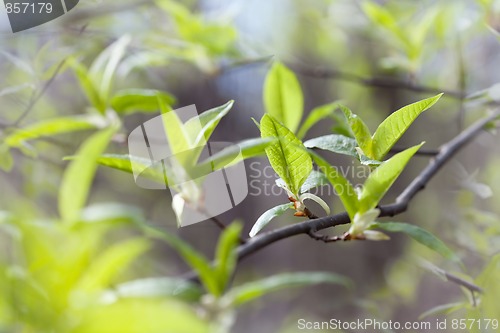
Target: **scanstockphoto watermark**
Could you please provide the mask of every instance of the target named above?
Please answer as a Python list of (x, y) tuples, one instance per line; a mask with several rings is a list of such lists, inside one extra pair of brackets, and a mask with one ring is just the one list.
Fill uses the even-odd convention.
[[(270, 165), (261, 160), (256, 160), (249, 163), (247, 173), (248, 174), (249, 196), (278, 196), (287, 195), (286, 190), (276, 184), (276, 181), (279, 177)], [(347, 179), (364, 179), (370, 175), (370, 168), (366, 166), (357, 164), (353, 161), (350, 165), (342, 165), (335, 168), (336, 171), (326, 169), (322, 167), (318, 167), (314, 170), (324, 175), (324, 180), (321, 184), (308, 190), (311, 193), (320, 196), (324, 196), (341, 195), (347, 192), (351, 191), (355, 188), (360, 188), (360, 186), (352, 187), (346, 187), (338, 185), (332, 186), (328, 180), (328, 176), (334, 176), (333, 172), (338, 173)]]
[(19, 32), (25, 30), (35, 27), (53, 20), (67, 13), (75, 7), (79, 2), (79, 0), (3, 0), (4, 4), (4, 8), (13, 33)]

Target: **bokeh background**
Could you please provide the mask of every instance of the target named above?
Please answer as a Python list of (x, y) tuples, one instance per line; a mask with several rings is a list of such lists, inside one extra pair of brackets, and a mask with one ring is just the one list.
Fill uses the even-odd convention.
[[(274, 59), (286, 63), (297, 75), (305, 95), (305, 114), (317, 106), (340, 100), (364, 119), (372, 130), (390, 113), (407, 104), (445, 92), (438, 104), (420, 117), (397, 145), (403, 148), (426, 140), (425, 149), (436, 149), (493, 108), (500, 98), (498, 85), (500, 74), (500, 2), (492, 0), (386, 1), (316, 0), (247, 0), (177, 1), (178, 5), (199, 20), (199, 26), (191, 26), (163, 1), (87, 1), (61, 18), (31, 30), (12, 34), (4, 11), (0, 19), (0, 132), (4, 137), (13, 126), (22, 127), (48, 118), (93, 113), (72, 69), (63, 61), (72, 55), (88, 66), (112, 43), (128, 34), (132, 40), (117, 71), (113, 89), (144, 88), (164, 90), (177, 98), (174, 108), (195, 104), (200, 112), (234, 99), (236, 104), (214, 133), (213, 141), (238, 141), (260, 135), (251, 118), (260, 119), (264, 113), (262, 95), (264, 78)], [(493, 130), (480, 135), (451, 161), (412, 202), (408, 211), (394, 219), (416, 224), (433, 232), (462, 258), (463, 265), (448, 261), (402, 235), (393, 234), (389, 242), (348, 242), (325, 244), (303, 235), (280, 241), (245, 259), (239, 266), (234, 284), (283, 272), (304, 271), (331, 271), (347, 276), (355, 282), (354, 290), (325, 285), (273, 294), (238, 310), (233, 332), (298, 332), (297, 319), (312, 321), (334, 318), (344, 321), (368, 318), (398, 321), (415, 321), (427, 310), (443, 304), (457, 303), (457, 311), (446, 318), (469, 318), (476, 308), (470, 292), (443, 278), (437, 267), (472, 282), (488, 268), (494, 269), (499, 248), (500, 148)], [(11, 171), (0, 171), (0, 210), (31, 221), (57, 219), (57, 196), (66, 162), (61, 158), (72, 155), (89, 133), (84, 131), (30, 142), (39, 154), (30, 156), (16, 148), (10, 151), (15, 163)], [(208, 256), (212, 255), (220, 230), (209, 221), (177, 229), (169, 192), (137, 188), (131, 174), (100, 166), (88, 203), (120, 202), (138, 209), (153, 225), (178, 235)], [(23, 298), (11, 288), (28, 288), (24, 285), (4, 284), (0, 289), (0, 332), (56, 332), (53, 313), (26, 311), (39, 300)], [(149, 276), (179, 276), (191, 269), (166, 245), (154, 243), (154, 247), (118, 276), (116, 283)], [(241, 205), (219, 217), (226, 225), (237, 218), (244, 223), (244, 235), (265, 210), (286, 201), (283, 196), (250, 195)], [(5, 229), (0, 237), (1, 265), (6, 277), (24, 264), (16, 235)], [(131, 130), (159, 113), (138, 113), (123, 117), (124, 127), (108, 148), (109, 153), (127, 153), (126, 137)], [(389, 204), (429, 161), (430, 157), (417, 155), (383, 201)], [(319, 124), (308, 133), (308, 138), (332, 133), (341, 122), (333, 117)], [(249, 182), (257, 177), (250, 164), (264, 169), (268, 164), (266, 157), (247, 160)], [(287, 214), (273, 221), (266, 230), (300, 221)], [(359, 167), (342, 156), (325, 155), (332, 164), (355, 168)], [(28, 243), (61, 241), (58, 235), (30, 239), (23, 236)], [(104, 238), (108, 245), (136, 231), (129, 230)], [(323, 196), (336, 213), (342, 210), (339, 200), (333, 196)], [(261, 176), (260, 182), (271, 186), (275, 179)], [(73, 247), (90, 240), (75, 238)], [(74, 278), (69, 270), (61, 280)], [(486, 315), (500, 314), (500, 306)], [(331, 234), (339, 234), (346, 229), (336, 228)], [(443, 313), (422, 320), (443, 318)]]

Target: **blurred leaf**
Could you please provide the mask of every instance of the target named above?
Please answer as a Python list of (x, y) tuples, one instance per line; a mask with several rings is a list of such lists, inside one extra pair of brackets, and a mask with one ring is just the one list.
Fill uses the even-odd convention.
[(372, 156), (372, 140), (370, 132), (367, 126), (359, 116), (353, 114), (351, 110), (344, 106), (340, 106), (344, 114), (347, 119), (349, 125), (358, 145), (367, 156)]
[[(151, 160), (140, 157), (128, 155), (108, 154), (102, 154), (97, 160), (98, 164), (119, 170), (134, 174), (133, 170), (143, 170), (141, 173), (141, 177), (145, 177), (149, 179), (157, 181), (161, 183), (165, 183), (165, 176), (163, 172), (159, 172), (157, 168), (151, 167)], [(66, 159), (73, 159), (76, 157), (69, 157)]]
[(336, 134), (332, 134), (311, 139), (303, 143), (306, 148), (316, 148), (329, 151), (335, 153), (342, 154), (358, 158), (358, 155), (356, 151), (357, 144), (355, 139), (341, 135)]
[(218, 279), (220, 291), (224, 291), (235, 269), (237, 261), (237, 257), (236, 248), (239, 243), (242, 226), (239, 222), (234, 222), (225, 229), (219, 239), (215, 256), (216, 263), (215, 268), (215, 273)]
[[(245, 140), (230, 146), (214, 154), (200, 163), (200, 167), (204, 168), (206, 165), (210, 164), (214, 171), (216, 170), (233, 165), (243, 160), (254, 157), (264, 155), (265, 153), (265, 149), (276, 139), (270, 138), (254, 138), (252, 139)], [(237, 157), (241, 154), (241, 159)]]
[(223, 105), (204, 112), (199, 115), (188, 120), (185, 124), (186, 131), (191, 139), (194, 147), (205, 144), (210, 137), (222, 118), (230, 111), (234, 103), (232, 100)]
[(455, 302), (457, 303), (452, 303), (440, 305), (432, 308), (426, 311), (419, 316), (418, 319), (421, 320), (431, 316), (440, 316), (444, 315), (446, 316), (451, 314), (459, 310), (464, 309), (467, 305), (467, 303), (461, 302)]
[(296, 273), (287, 273), (275, 275), (260, 280), (247, 283), (232, 289), (223, 297), (233, 305), (237, 307), (273, 292), (294, 287), (298, 287), (326, 283), (339, 284), (349, 288), (352, 284), (347, 278), (333, 273), (313, 272), (298, 272)]
[(266, 148), (266, 153), (271, 165), (275, 171), (285, 182), (289, 189), (293, 194), (297, 195), (302, 185), (312, 171), (312, 162), (311, 158), (300, 140), (296, 138), (294, 134), (270, 115), (266, 113), (261, 120), (261, 134), (262, 138), (278, 138), (277, 142), (273, 143)]
[(359, 204), (357, 194), (352, 185), (337, 169), (336, 167), (332, 166), (325, 160), (320, 156), (314, 152), (310, 152), (313, 159), (320, 169), (321, 172), (323, 172), (332, 185), (335, 191), (341, 200), (352, 222), (355, 214), (358, 210)]
[(110, 96), (113, 80), (117, 69), (120, 62), (124, 56), (127, 48), (131, 41), (130, 36), (124, 35), (106, 48), (94, 61), (90, 67), (88, 73), (91, 81), (98, 93), (102, 101), (106, 102), (106, 106)]
[(327, 117), (331, 117), (334, 112), (338, 106), (337, 102), (332, 103), (317, 107), (312, 110), (302, 125), (297, 133), (297, 137), (300, 139), (303, 139), (311, 127), (312, 127), (317, 123)]
[(424, 143), (420, 144), (407, 149), (395, 155), (391, 158), (383, 163), (372, 172), (366, 180), (359, 196), (359, 208), (362, 213), (376, 207), (398, 177), (404, 169), (411, 158)]
[(0, 143), (0, 169), (1, 169), (6, 172), (10, 172), (13, 168), (14, 162), (12, 155), (10, 151), (10, 147), (6, 144), (4, 143)]
[(436, 103), (443, 94), (439, 94), (431, 98), (425, 99), (415, 103), (406, 106), (394, 112), (380, 124), (373, 136), (373, 154), (369, 154), (365, 151), (367, 156), (376, 160), (381, 160), (406, 131), (417, 117), (424, 111), (428, 109)]
[(5, 142), (12, 147), (19, 147), (26, 141), (36, 139), (43, 137), (91, 129), (102, 127), (107, 123), (103, 118), (94, 116), (74, 116), (72, 117), (64, 117), (45, 120), (38, 122), (16, 130), (11, 134), (6, 137)]
[(313, 170), (312, 171), (309, 176), (301, 187), (300, 192), (301, 193), (303, 193), (309, 191), (310, 189), (322, 186), (329, 184), (328, 178), (326, 177), (324, 173), (323, 173), (319, 171)]
[(120, 272), (130, 265), (131, 262), (135, 260), (150, 248), (150, 245), (148, 241), (142, 238), (138, 238), (125, 241), (110, 246), (95, 259), (83, 275), (80, 280), (77, 286), (76, 285), (77, 290), (86, 292), (99, 291), (110, 285)]
[(455, 261), (459, 261), (458, 256), (451, 250), (439, 239), (435, 236), (429, 232), (417, 226), (405, 223), (393, 222), (386, 222), (382, 223), (373, 223), (372, 228), (380, 229), (391, 232), (401, 232), (406, 234), (418, 242), (435, 251), (447, 259)]
[(282, 215), (285, 211), (289, 209), (293, 209), (293, 205), (291, 203), (287, 203), (272, 208), (263, 213), (258, 219), (253, 226), (249, 234), (250, 237), (253, 237), (261, 230), (274, 218)]
[(111, 100), (111, 105), (115, 111), (121, 114), (127, 114), (135, 112), (155, 112), (159, 110), (158, 100), (160, 100), (164, 103), (171, 105), (175, 103), (175, 98), (170, 94), (158, 90), (146, 89), (129, 89), (125, 90), (122, 90), (116, 93)]
[(86, 67), (75, 59), (70, 57), (67, 61), (68, 66), (72, 68), (79, 82), (80, 86), (88, 99), (92, 106), (102, 114), (104, 114), (106, 109), (106, 102), (99, 93)]
[(99, 305), (89, 309), (85, 312), (76, 328), (71, 330), (70, 333), (137, 333), (152, 332), (185, 333), (209, 333), (208, 324), (196, 316), (195, 311), (185, 304), (181, 302), (170, 300), (144, 299), (125, 299), (108, 305)]
[(203, 290), (196, 284), (183, 279), (167, 277), (160, 277), (156, 278), (147, 278), (121, 283), (114, 288), (113, 293), (120, 298), (156, 298), (173, 297), (190, 302), (197, 301), (200, 299), (203, 294)]
[(196, 271), (207, 291), (216, 296), (221, 295), (222, 291), (219, 286), (216, 274), (213, 270), (209, 261), (200, 253), (194, 249), (187, 243), (182, 240), (167, 233), (152, 228), (148, 228), (144, 231), (150, 236), (154, 238), (160, 239), (166, 242), (179, 253), (186, 262)]
[(280, 62), (275, 62), (268, 74), (265, 81), (264, 88), (264, 101), (266, 112), (283, 124), (292, 132), (296, 131), (299, 125), (303, 112), (303, 99), (302, 90), (295, 74)]
[(68, 221), (75, 221), (78, 217), (80, 210), (84, 207), (97, 167), (97, 160), (106, 148), (116, 130), (115, 126), (106, 129), (94, 134), (83, 143), (78, 151), (77, 158), (70, 162), (64, 173), (59, 193), (59, 211), (63, 220)]
[(498, 295), (500, 295), (500, 285), (498, 282), (500, 278), (500, 255), (498, 253), (492, 257), (487, 265), (483, 270), (476, 280), (477, 284), (485, 290), (481, 297), (480, 310), (483, 318), (500, 318), (500, 309), (498, 306)]
[(128, 223), (139, 225), (145, 224), (144, 216), (138, 208), (129, 205), (118, 203), (98, 203), (84, 208), (81, 212), (79, 221), (84, 224), (107, 223), (105, 224)]

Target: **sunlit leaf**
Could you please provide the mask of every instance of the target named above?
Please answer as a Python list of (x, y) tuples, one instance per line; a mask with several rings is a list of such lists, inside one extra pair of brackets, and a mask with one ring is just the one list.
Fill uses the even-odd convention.
[(20, 147), (25, 141), (32, 140), (42, 137), (52, 136), (67, 133), (97, 128), (105, 126), (106, 122), (103, 118), (94, 116), (74, 116), (72, 117), (63, 117), (45, 120), (17, 129), (11, 134), (6, 137), (5, 142), (12, 147)]
[(367, 156), (376, 160), (381, 160), (387, 153), (406, 131), (417, 117), (423, 112), (435, 104), (443, 94), (439, 94), (431, 98), (425, 99), (415, 103), (406, 106), (394, 112), (380, 124), (373, 136), (373, 155), (365, 153)]
[(358, 145), (367, 156), (372, 156), (372, 138), (369, 130), (367, 126), (359, 116), (353, 114), (351, 110), (344, 106), (340, 106), (346, 117), (349, 125)]
[(187, 301), (198, 301), (203, 294), (202, 288), (196, 284), (183, 279), (168, 277), (157, 277), (155, 278), (145, 278), (122, 283), (114, 287), (113, 293), (120, 298), (154, 298), (173, 297)]
[(280, 205), (272, 208), (263, 213), (258, 219), (253, 226), (249, 234), (250, 237), (253, 237), (261, 230), (274, 218), (283, 215), (286, 210), (294, 208), (293, 207), (292, 203), (288, 203), (286, 204)]
[(285, 182), (292, 193), (297, 194), (300, 188), (307, 178), (312, 170), (312, 162), (311, 158), (300, 140), (296, 138), (294, 134), (270, 115), (266, 114), (261, 121), (261, 134), (262, 138), (274, 138), (279, 139), (266, 148), (266, 153), (271, 165), (275, 171)]
[(237, 261), (237, 254), (235, 250), (239, 243), (242, 226), (239, 222), (233, 223), (224, 230), (219, 240), (216, 251), (215, 258), (216, 261), (215, 272), (217, 276), (220, 290), (224, 290), (230, 280), (235, 268)]
[(268, 74), (264, 86), (264, 103), (267, 113), (286, 126), (290, 131), (295, 132), (299, 125), (303, 112), (303, 99), (302, 90), (295, 74), (280, 62), (275, 62)]
[(411, 158), (424, 143), (420, 144), (407, 149), (395, 155), (391, 158), (378, 166), (369, 176), (366, 180), (359, 196), (359, 208), (362, 213), (376, 207), (380, 201), (384, 196), (401, 173)]
[(126, 89), (128, 90), (123, 90), (116, 93), (111, 100), (111, 105), (114, 110), (121, 114), (127, 114), (135, 112), (157, 112), (160, 108), (157, 101), (159, 100), (166, 104), (171, 105), (175, 103), (175, 98), (170, 94), (158, 90), (144, 89)]
[(59, 193), (59, 212), (64, 221), (72, 221), (76, 220), (81, 210), (85, 204), (97, 167), (97, 160), (106, 148), (116, 130), (115, 126), (106, 129), (94, 134), (83, 143), (78, 151), (77, 158), (70, 163), (64, 173)]

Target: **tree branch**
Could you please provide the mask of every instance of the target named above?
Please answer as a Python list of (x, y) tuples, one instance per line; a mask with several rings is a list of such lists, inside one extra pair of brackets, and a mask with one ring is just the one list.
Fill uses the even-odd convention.
[[(417, 193), (422, 190), (433, 177), (457, 152), (473, 140), (483, 129), (488, 123), (500, 117), (500, 110), (496, 110), (494, 113), (476, 122), (460, 134), (445, 144), (440, 147), (439, 152), (422, 171), (406, 188), (397, 198), (394, 203), (377, 207), (381, 210), (380, 217), (394, 216), (402, 213), (406, 211), (410, 202)], [(264, 233), (252, 238), (248, 239), (245, 244), (240, 245), (237, 249), (238, 260), (241, 260), (258, 251), (280, 240), (288, 238), (296, 235), (305, 234), (322, 241), (330, 237), (332, 241), (340, 240), (333, 237), (318, 235), (317, 231), (333, 227), (350, 223), (350, 219), (347, 213), (343, 212), (335, 215), (313, 219), (280, 228)], [(182, 277), (193, 281), (198, 279), (196, 273), (191, 272), (184, 275)]]

